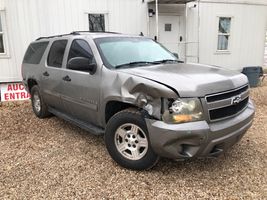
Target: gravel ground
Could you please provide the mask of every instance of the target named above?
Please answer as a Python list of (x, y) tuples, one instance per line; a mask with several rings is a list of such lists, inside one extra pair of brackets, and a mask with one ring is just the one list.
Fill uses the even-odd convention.
[(163, 159), (152, 170), (139, 172), (127, 170), (120, 167), (110, 158), (105, 148), (103, 138), (92, 135), (56, 117), (42, 120), (36, 118), (33, 113), (29, 102), (5, 104), (0, 106), (0, 199), (110, 199), (195, 199), (199, 198), (212, 199), (267, 199), (267, 84), (261, 87), (253, 89), (251, 93), (257, 107), (256, 116), (253, 126), (240, 142), (225, 154), (217, 159), (202, 159), (179, 162)]

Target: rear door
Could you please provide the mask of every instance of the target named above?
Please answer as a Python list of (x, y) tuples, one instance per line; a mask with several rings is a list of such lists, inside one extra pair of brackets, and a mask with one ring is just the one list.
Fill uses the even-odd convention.
[[(95, 73), (91, 75), (89, 72), (76, 70), (68, 69), (67, 64), (61, 77), (65, 80), (63, 84), (62, 99), (64, 105), (70, 115), (77, 119), (95, 124), (97, 123), (97, 114), (99, 102), (99, 94), (100, 88), (99, 84), (100, 79), (99, 70), (98, 68)], [(88, 58), (92, 64), (96, 62), (90, 46), (86, 40), (82, 39), (74, 39), (71, 44), (66, 64), (71, 59), (77, 57), (83, 57)]]
[(48, 54), (47, 59), (45, 63), (45, 67), (42, 68), (41, 75), (41, 82), (40, 84), (45, 102), (50, 106), (58, 110), (62, 111), (64, 107), (63, 106), (60, 97), (62, 89), (62, 65), (66, 47), (68, 40), (64, 39), (65, 40), (61, 39), (62, 40), (57, 40), (53, 41)]

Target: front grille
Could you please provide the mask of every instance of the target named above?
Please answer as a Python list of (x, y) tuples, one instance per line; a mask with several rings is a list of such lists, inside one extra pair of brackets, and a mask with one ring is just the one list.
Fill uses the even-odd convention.
[(248, 97), (236, 105), (233, 105), (217, 109), (211, 110), (209, 111), (210, 119), (212, 120), (216, 120), (218, 119), (227, 117), (235, 115), (241, 111), (247, 106), (249, 98)]
[(206, 98), (207, 102), (211, 102), (218, 101), (224, 99), (231, 98), (231, 97), (239, 95), (244, 92), (248, 90), (248, 86), (247, 86), (240, 88), (236, 90), (228, 92), (217, 94), (210, 96), (209, 96)]
[(246, 108), (248, 104), (249, 98), (249, 89), (248, 85), (245, 85), (245, 86), (229, 91), (208, 95), (205, 98), (206, 106), (207, 108), (210, 121), (215, 121), (231, 117), (236, 115)]

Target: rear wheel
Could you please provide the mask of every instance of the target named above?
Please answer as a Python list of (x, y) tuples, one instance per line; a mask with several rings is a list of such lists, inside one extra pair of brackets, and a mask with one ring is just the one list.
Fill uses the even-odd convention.
[(111, 156), (117, 163), (126, 168), (137, 170), (141, 170), (148, 169), (154, 166), (157, 162), (159, 157), (154, 153), (151, 147), (148, 133), (145, 121), (141, 114), (136, 110), (131, 109), (127, 109), (116, 114), (110, 119), (107, 125), (106, 129), (105, 140), (106, 146), (108, 151)]
[(42, 96), (40, 95), (40, 91), (38, 86), (36, 85), (32, 87), (31, 92), (31, 96), (32, 108), (36, 116), (40, 118), (44, 118), (49, 116), (51, 115), (48, 111), (48, 107), (43, 100)]

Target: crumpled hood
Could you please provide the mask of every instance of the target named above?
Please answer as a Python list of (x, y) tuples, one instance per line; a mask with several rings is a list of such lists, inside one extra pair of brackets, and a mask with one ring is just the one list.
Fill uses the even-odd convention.
[(141, 77), (152, 80), (159, 83), (166, 85), (176, 90), (180, 97), (204, 97), (205, 95), (224, 91), (233, 89), (244, 85), (248, 83), (247, 77), (239, 72), (234, 71), (206, 65), (194, 64), (190, 64), (180, 63), (178, 64), (171, 64), (159, 65), (143, 67), (138, 67), (130, 69), (121, 69), (120, 72), (122, 72)]

